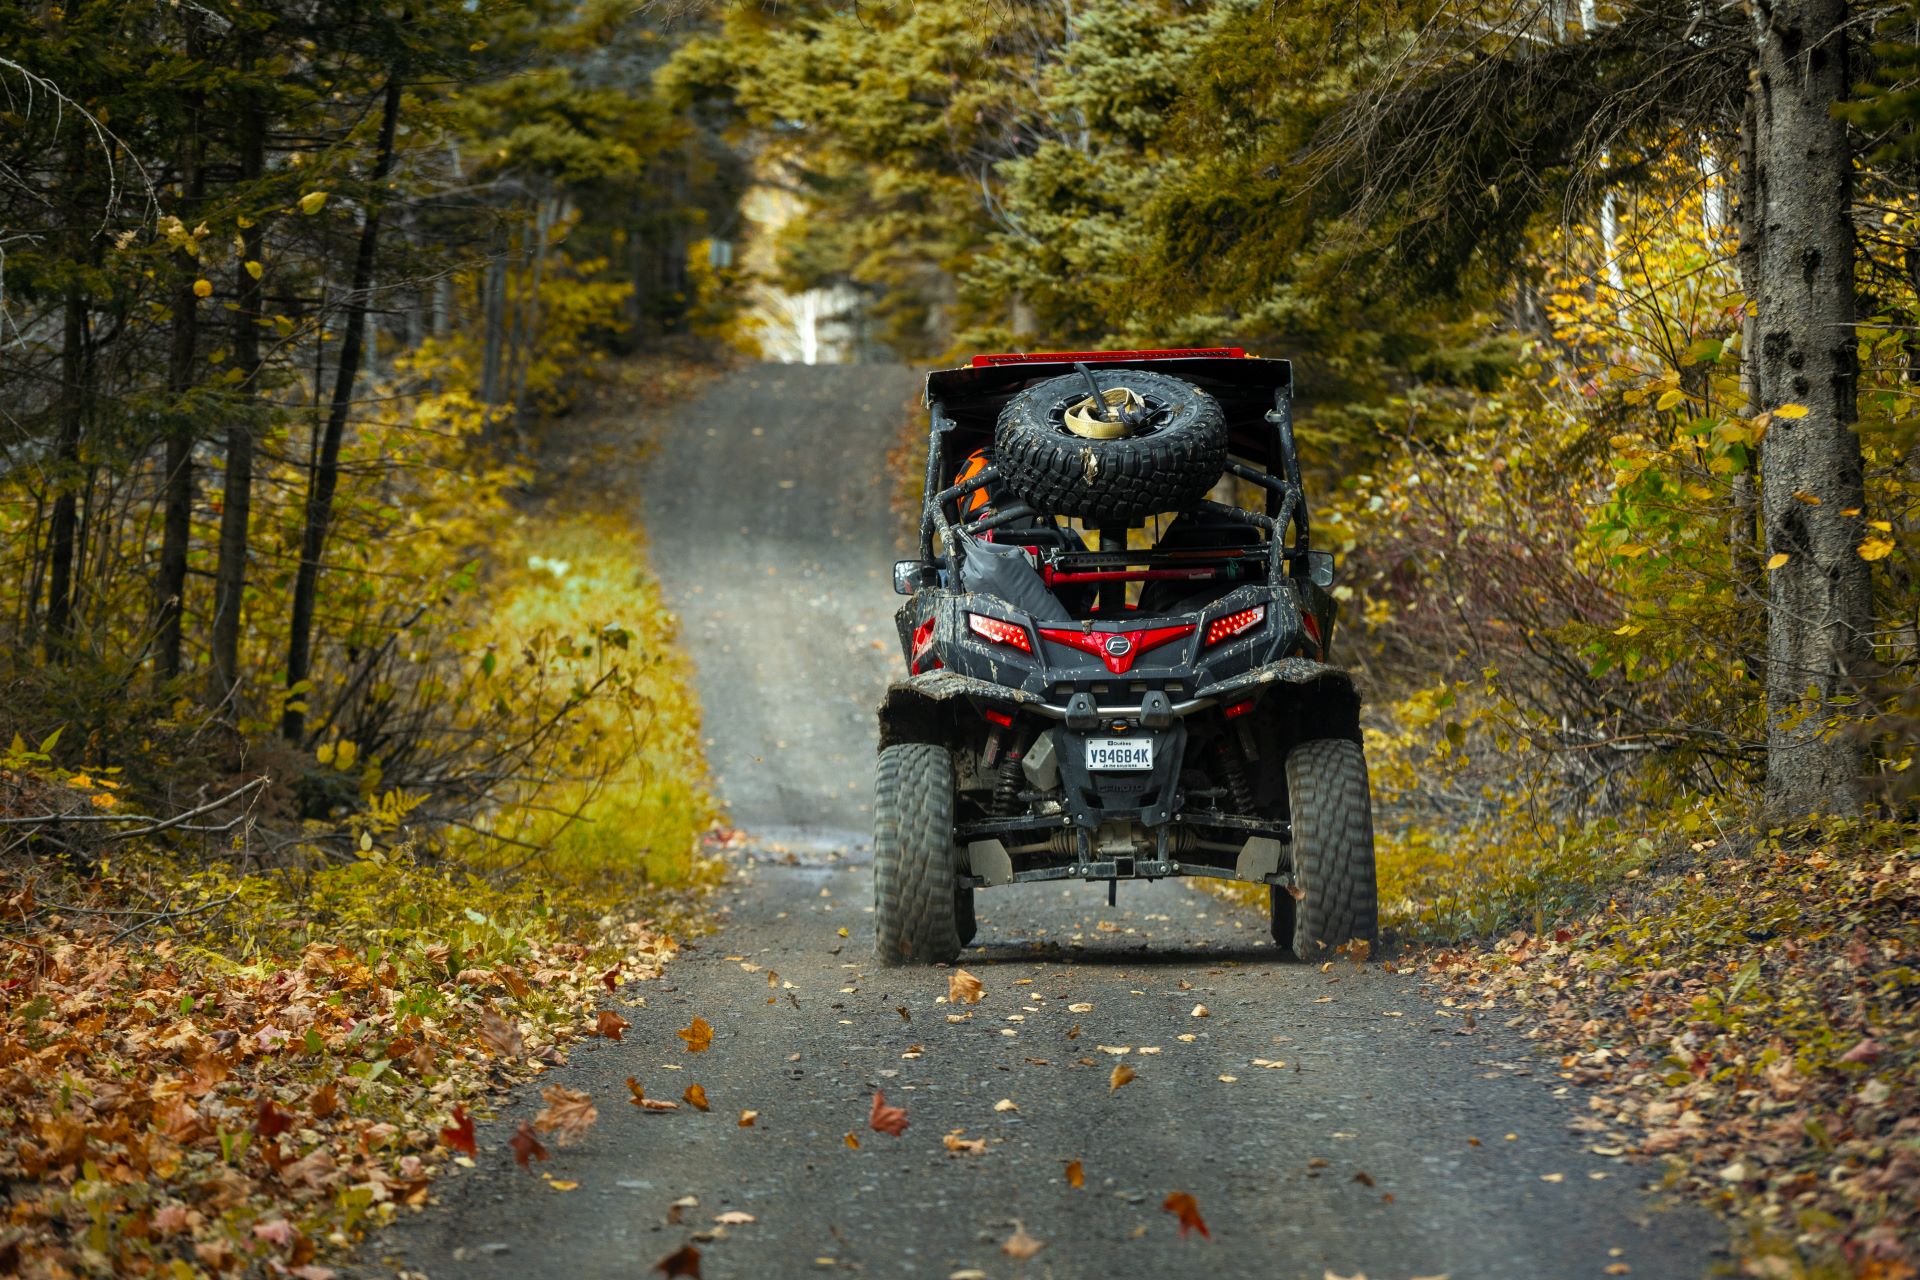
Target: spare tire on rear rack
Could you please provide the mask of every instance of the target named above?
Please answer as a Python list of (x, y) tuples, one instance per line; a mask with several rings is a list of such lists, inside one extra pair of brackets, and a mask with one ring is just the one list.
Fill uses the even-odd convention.
[(1071, 413), (1085, 430), (1092, 395), (1085, 372), (1041, 381), (1013, 398), (1000, 413), (995, 438), (997, 465), (1009, 488), (1041, 512), (1101, 521), (1131, 522), (1152, 514), (1192, 507), (1219, 481), (1227, 458), (1227, 432), (1222, 408), (1210, 394), (1174, 377), (1127, 368), (1109, 368), (1093, 373), (1103, 397), (1111, 402), (1125, 389), (1134, 426), (1107, 439), (1077, 433), (1068, 420)]

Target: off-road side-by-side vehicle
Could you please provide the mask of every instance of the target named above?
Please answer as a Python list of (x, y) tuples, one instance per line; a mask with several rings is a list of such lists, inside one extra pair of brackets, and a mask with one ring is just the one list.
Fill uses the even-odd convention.
[[(974, 890), (1013, 882), (1076, 879), (1116, 882), (1198, 874), (1269, 885), (1273, 939), (1303, 960), (1376, 935), (1377, 897), (1368, 784), (1352, 678), (1327, 662), (1333, 633), (1332, 556), (1310, 549), (1309, 519), (1293, 437), (1291, 364), (1230, 349), (977, 356), (968, 367), (931, 373), (925, 390), (931, 425), (917, 557), (894, 565), (894, 589), (909, 598), (895, 617), (909, 674), (891, 685), (881, 706), (874, 862), (879, 959), (890, 964), (951, 962), (975, 935)], [(1257, 494), (1249, 508), (1212, 497)]]

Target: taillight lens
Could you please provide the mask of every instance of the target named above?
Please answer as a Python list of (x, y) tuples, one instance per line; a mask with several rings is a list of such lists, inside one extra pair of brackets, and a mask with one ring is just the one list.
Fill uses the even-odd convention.
[(1208, 625), (1205, 635), (1203, 647), (1211, 647), (1247, 632), (1258, 626), (1265, 619), (1266, 609), (1264, 605), (1256, 605), (1249, 608), (1214, 619)]
[(976, 634), (991, 642), (1008, 646), (1029, 654), (1033, 653), (1031, 641), (1025, 628), (1016, 624), (988, 616), (970, 613), (967, 616), (970, 629)]
[[(936, 619), (931, 617), (915, 628), (911, 638), (910, 673), (915, 675), (920, 674), (923, 668), (923, 659), (927, 658), (932, 646)], [(941, 664), (937, 658), (932, 658), (925, 668), (929, 670), (940, 668)]]

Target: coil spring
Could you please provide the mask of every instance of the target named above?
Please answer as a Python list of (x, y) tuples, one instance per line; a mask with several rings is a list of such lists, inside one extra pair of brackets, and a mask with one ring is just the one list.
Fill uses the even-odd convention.
[(1016, 816), (1021, 810), (1020, 793), (1025, 783), (1021, 755), (1009, 753), (999, 764), (996, 776), (993, 805), (996, 816), (1007, 817)]
[(1215, 741), (1215, 757), (1222, 781), (1228, 790), (1236, 811), (1242, 814), (1251, 814), (1254, 808), (1254, 798), (1239, 746), (1226, 738), (1220, 738)]

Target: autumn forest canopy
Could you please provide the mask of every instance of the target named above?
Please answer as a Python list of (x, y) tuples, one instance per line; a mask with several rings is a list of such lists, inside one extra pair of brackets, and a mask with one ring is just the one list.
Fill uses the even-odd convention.
[[(306, 1059), (251, 1057), (145, 1108), (109, 1141), (128, 1176), (102, 1175), (102, 1139), (16, 1066), (55, 1042), (56, 1001), (7, 1014), (8, 1178), (27, 1184), (1, 1248), (103, 1275), (309, 1262), (325, 1233), (391, 1212), (427, 1175), (342, 1129), (337, 1154), (383, 1190), (305, 1206), (295, 1245), (252, 1230), (286, 1187), (277, 1135), (209, 1108), (317, 1087), (322, 1061), (388, 1077), (368, 1122), (482, 1094), (500, 1045), (470, 1051), (484, 972), (539, 1048), (567, 1041), (603, 974), (656, 970), (673, 949), (659, 921), (716, 872), (694, 850), (713, 818), (683, 655), (628, 512), (604, 497), (609, 415), (648, 416), (738, 359), (767, 355), (774, 301), (824, 290), (857, 300), (862, 355), (936, 366), (982, 351), (1234, 345), (1295, 361), (1317, 541), (1341, 560), (1339, 644), (1364, 681), (1385, 924), (1404, 943), (1458, 943), (1587, 919), (1569, 932), (1629, 975), (1698, 962), (1715, 984), (1711, 1037), (1753, 1072), (1784, 1052), (1810, 1079), (1874, 1035), (1909, 1102), (1920, 1067), (1912, 1021), (1914, 909), (1876, 876), (1911, 884), (1920, 605), (1920, 7), (1843, 1), (1132, 0), (652, 5), (554, 0), (87, 0), (0, 4), (0, 849), (0, 932), (9, 973), (154, 973), (181, 1026), (142, 1028), (115, 1069), (139, 1077), (161, 1050), (203, 1063), (226, 1026), (187, 1027), (194, 991), (296, 971), (349, 993), (305, 1032)], [(1818, 1260), (1912, 1208), (1781, 1183), (1741, 1204), (1800, 1196), (1795, 1257)], [(1720, 955), (1786, 924), (1737, 887), (1746, 868), (1803, 911), (1804, 951)], [(156, 1229), (147, 1176), (221, 1179), (199, 1223)], [(1875, 977), (1847, 990), (1814, 962), (1872, 935)], [(1613, 912), (1630, 882), (1659, 875), (1664, 925)], [(86, 1229), (109, 1201), (142, 1229)]]

